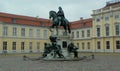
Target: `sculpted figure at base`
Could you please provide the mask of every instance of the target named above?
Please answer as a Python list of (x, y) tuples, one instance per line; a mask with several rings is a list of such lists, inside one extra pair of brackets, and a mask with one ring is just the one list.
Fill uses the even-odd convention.
[(51, 56), (54, 56), (52, 57), (56, 58), (58, 54), (59, 58), (64, 58), (64, 55), (62, 53), (61, 46), (57, 44), (57, 37), (53, 36), (49, 36), (51, 37), (49, 38), (51, 42), (51, 44), (47, 43), (44, 44), (44, 50), (43, 57), (45, 57), (49, 54), (51, 54)]
[(52, 50), (51, 45), (48, 43), (44, 43), (44, 50), (43, 57), (46, 57), (48, 53), (49, 54)]
[(71, 42), (68, 46), (68, 52), (70, 53), (74, 53), (74, 57), (77, 58), (78, 58), (78, 54), (77, 50), (78, 48), (72, 43)]

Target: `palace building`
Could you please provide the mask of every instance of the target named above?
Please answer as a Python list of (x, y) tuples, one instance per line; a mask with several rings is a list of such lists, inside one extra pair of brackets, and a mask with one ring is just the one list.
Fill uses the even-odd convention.
[(115, 1), (111, 1), (107, 2), (106, 6), (102, 8), (97, 10), (93, 10), (92, 18), (93, 20), (92, 19), (93, 23), (92, 29), (93, 31), (92, 40), (94, 44), (93, 45), (94, 51), (97, 52), (120, 52), (120, 0), (113, 0)]
[(48, 37), (50, 34), (49, 30), (48, 32), (48, 27), (46, 26), (49, 26), (50, 22), (49, 20), (45, 19), (32, 17), (24, 16), (10, 14), (4, 13), (0, 13), (0, 41), (1, 39), (0, 44), (0, 53), (6, 53), (4, 52), (13, 53), (19, 52), (17, 53), (26, 52), (38, 52), (43, 49), (40, 47), (43, 47), (45, 42), (48, 42)]
[[(80, 20), (76, 21), (70, 22), (71, 31), (72, 31), (71, 35), (73, 43), (78, 47), (80, 52), (120, 52), (120, 1), (118, 0), (114, 1), (111, 1), (107, 2), (105, 7), (95, 10), (93, 10), (92, 17), (93, 18), (83, 19), (81, 16)], [(24, 16), (11, 14), (5, 13), (0, 12), (0, 49), (0, 53), (27, 53), (36, 52), (40, 52), (44, 50), (44, 43), (46, 42), (50, 42), (49, 37), (51, 34), (51, 32), (49, 30), (49, 26), (51, 25), (51, 21), (50, 20), (41, 18), (35, 17)], [(60, 34), (64, 35), (61, 33), (65, 30), (61, 29), (60, 30)]]

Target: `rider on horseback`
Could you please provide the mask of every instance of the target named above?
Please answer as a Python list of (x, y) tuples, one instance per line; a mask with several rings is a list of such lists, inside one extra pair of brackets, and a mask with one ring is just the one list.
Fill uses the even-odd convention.
[(59, 26), (62, 24), (60, 23), (64, 23), (64, 19), (65, 19), (64, 13), (62, 9), (62, 7), (57, 8), (60, 10), (57, 12), (57, 14), (59, 22)]

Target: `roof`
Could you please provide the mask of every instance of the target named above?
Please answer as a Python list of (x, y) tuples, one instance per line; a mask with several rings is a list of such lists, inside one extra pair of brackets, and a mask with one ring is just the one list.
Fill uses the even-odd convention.
[[(15, 24), (24, 25), (37, 26), (42, 26), (47, 27), (51, 25), (50, 23), (52, 22), (48, 19), (39, 18), (35, 17), (25, 16), (12, 14), (4, 13), (0, 12), (0, 21), (10, 24)], [(76, 28), (90, 27), (92, 26), (92, 19), (90, 18), (88, 19), (80, 20), (72, 22), (70, 22), (71, 29)], [(84, 27), (82, 23), (84, 22)]]
[[(0, 12), (0, 21), (8, 23), (13, 23), (25, 25), (39, 26), (42, 26), (44, 22), (45, 27), (46, 26), (50, 25), (49, 22), (50, 24), (50, 20), (36, 17), (25, 16), (19, 15), (11, 14)], [(15, 22), (13, 22), (13, 19), (17, 21)]]
[(107, 2), (105, 7), (102, 8), (104, 8), (112, 6), (120, 6), (120, 1), (114, 1), (116, 2), (112, 1), (108, 1), (110, 2)]
[(71, 29), (83, 28), (88, 27), (92, 27), (92, 18), (88, 18), (88, 19), (79, 20), (77, 21), (71, 22)]

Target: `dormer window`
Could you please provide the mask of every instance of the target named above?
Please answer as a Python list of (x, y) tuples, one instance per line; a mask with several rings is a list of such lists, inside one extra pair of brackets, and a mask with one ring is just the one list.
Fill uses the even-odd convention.
[(17, 22), (15, 18), (13, 18), (12, 21), (12, 23), (16, 23)]
[(41, 26), (45, 26), (45, 22), (42, 21), (40, 22)]
[(85, 27), (85, 22), (82, 22), (82, 27)]

